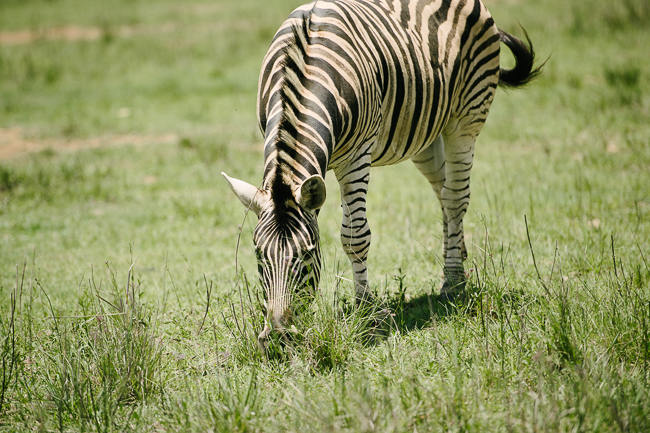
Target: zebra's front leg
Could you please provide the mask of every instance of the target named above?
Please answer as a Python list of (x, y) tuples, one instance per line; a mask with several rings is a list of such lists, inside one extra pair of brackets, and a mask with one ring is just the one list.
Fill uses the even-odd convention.
[(367, 300), (370, 296), (368, 289), (367, 267), (366, 263), (371, 240), (371, 233), (366, 214), (366, 199), (369, 179), (370, 163), (370, 156), (368, 155), (344, 173), (337, 173), (337, 178), (340, 186), (342, 213), (341, 240), (343, 248), (351, 263), (354, 277), (354, 282), (357, 301)]
[(445, 277), (441, 291), (442, 294), (451, 294), (459, 292), (464, 289), (466, 279), (463, 264), (467, 254), (464, 238), (463, 219), (469, 204), (470, 196), (470, 174), (473, 163), (475, 137), (463, 135), (456, 137), (445, 137), (445, 178), (441, 193), (441, 200), (447, 223), (447, 242), (445, 254), (444, 275)]

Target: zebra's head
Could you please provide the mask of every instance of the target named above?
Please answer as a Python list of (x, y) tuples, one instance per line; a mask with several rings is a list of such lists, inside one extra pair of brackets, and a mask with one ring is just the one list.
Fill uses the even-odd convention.
[(253, 236), (260, 278), (264, 290), (266, 302), (266, 314), (265, 327), (258, 338), (263, 348), (268, 335), (274, 330), (285, 332), (290, 321), (292, 314), (300, 310), (312, 296), (319, 283), (321, 262), (317, 216), (318, 211), (324, 202), (326, 195), (324, 180), (320, 175), (310, 176), (294, 188), (287, 182), (279, 179), (269, 184), (268, 188), (260, 189), (246, 182), (232, 178), (222, 173), (241, 202), (259, 217)]

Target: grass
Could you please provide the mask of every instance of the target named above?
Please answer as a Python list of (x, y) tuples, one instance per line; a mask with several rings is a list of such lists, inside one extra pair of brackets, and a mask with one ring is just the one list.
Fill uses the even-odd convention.
[[(60, 1), (4, 2), (0, 5), (0, 33), (28, 30), (44, 36), (21, 44), (0, 43), (0, 132), (18, 129), (23, 140), (44, 145), (0, 162), (0, 431), (270, 431), (503, 431), (640, 432), (650, 430), (650, 365), (650, 177), (650, 64), (646, 60), (649, 14), (644, 1), (520, 2), (485, 1), (502, 29), (516, 32), (519, 21), (528, 29), (540, 58), (551, 56), (540, 79), (523, 90), (498, 93), (487, 124), (479, 140), (472, 185), (472, 201), (466, 221), (470, 283), (466, 296), (451, 303), (436, 296), (441, 281), (440, 210), (424, 180), (409, 163), (373, 170), (368, 208), (374, 238), (369, 261), (371, 286), (390, 315), (352, 309), (351, 271), (339, 244), (340, 212), (333, 175), (326, 178), (330, 196), (319, 217), (325, 264), (321, 289), (295, 325), (301, 332), (288, 341), (274, 340), (267, 358), (256, 347), (262, 317), (251, 236), (255, 218), (247, 218), (218, 173), (223, 170), (254, 183), (261, 175), (262, 154), (254, 107), (259, 64), (275, 29), (297, 2), (274, 0), (261, 15), (258, 2), (126, 2), (107, 9), (101, 2)], [(48, 28), (99, 29), (99, 37), (77, 39), (48, 37)], [(105, 146), (66, 151), (66, 143), (81, 147), (101, 136)], [(178, 138), (161, 143), (140, 138), (170, 135)]]

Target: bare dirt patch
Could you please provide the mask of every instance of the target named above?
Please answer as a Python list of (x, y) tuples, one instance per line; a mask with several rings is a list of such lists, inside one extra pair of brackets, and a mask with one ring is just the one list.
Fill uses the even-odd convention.
[(41, 40), (66, 41), (70, 42), (81, 41), (91, 41), (110, 36), (123, 37), (129, 37), (144, 34), (167, 33), (173, 31), (177, 26), (173, 23), (165, 23), (154, 26), (121, 26), (114, 28), (105, 28), (89, 26), (87, 27), (73, 25), (33, 30), (24, 30), (0, 32), (0, 45), (19, 45), (26, 44)]
[(48, 149), (55, 151), (72, 151), (76, 150), (112, 146), (162, 144), (169, 144), (178, 142), (179, 138), (176, 134), (148, 135), (131, 134), (115, 135), (110, 135), (85, 139), (64, 139), (58, 138), (38, 139), (27, 137), (21, 128), (17, 127), (11, 128), (0, 128), (0, 160), (6, 160), (30, 153), (41, 151)]

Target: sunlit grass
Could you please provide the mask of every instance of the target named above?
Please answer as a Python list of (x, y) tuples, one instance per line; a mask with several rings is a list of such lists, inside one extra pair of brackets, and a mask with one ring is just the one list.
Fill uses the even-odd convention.
[[(516, 33), (518, 21), (528, 29), (540, 59), (551, 55), (541, 78), (523, 90), (499, 92), (477, 146), (470, 207), (466, 220), (469, 283), (466, 295), (451, 302), (437, 297), (442, 275), (440, 209), (431, 189), (410, 163), (372, 171), (368, 210), (373, 236), (368, 275), (377, 303), (367, 310), (355, 308), (350, 269), (339, 240), (340, 211), (335, 178), (327, 176), (328, 199), (319, 216), (324, 262), (321, 289), (295, 322), (296, 334), (274, 337), (267, 352), (261, 352), (256, 338), (263, 325), (263, 308), (252, 248), (253, 215), (247, 215), (218, 174), (221, 170), (256, 184), (262, 173), (261, 137), (254, 117), (258, 68), (274, 30), (298, 1), (269, 1), (261, 14), (259, 2), (124, 2), (107, 9), (104, 3), (64, 0), (0, 3), (0, 32), (41, 31), (68, 26), (100, 29), (100, 37), (72, 40), (43, 37), (28, 43), (0, 46), (0, 129), (18, 128), (20, 140), (47, 145), (0, 162), (0, 431), (348, 431), (632, 431), (648, 431), (650, 351), (650, 177), (650, 65), (647, 61), (648, 9), (643, 1), (532, 2), (486, 1), (500, 27)], [(85, 143), (102, 136), (101, 147), (83, 149)], [(111, 143), (111, 137), (132, 135), (132, 142)], [(150, 137), (173, 137), (157, 144)]]

